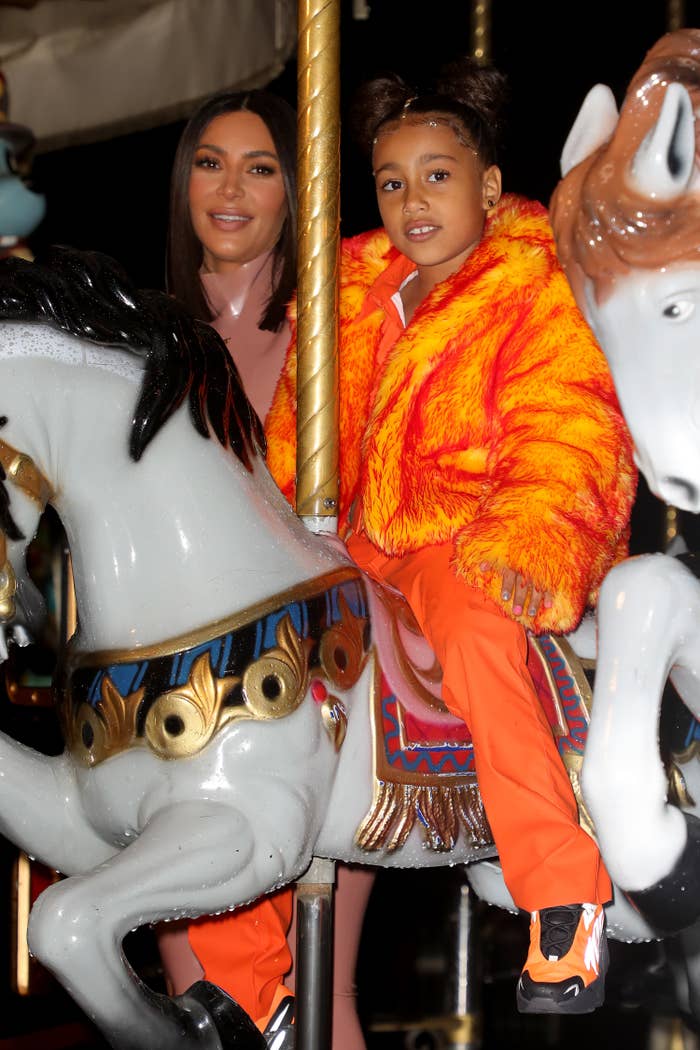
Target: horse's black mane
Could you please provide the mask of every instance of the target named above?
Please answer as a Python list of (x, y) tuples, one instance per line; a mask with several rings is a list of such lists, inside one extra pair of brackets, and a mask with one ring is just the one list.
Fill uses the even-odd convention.
[(138, 460), (154, 435), (187, 396), (192, 420), (199, 433), (208, 438), (210, 426), (222, 445), (230, 447), (249, 470), (256, 451), (266, 452), (262, 425), (245, 395), (237, 370), (223, 341), (210, 325), (194, 319), (179, 303), (161, 291), (136, 289), (117, 262), (104, 254), (56, 246), (32, 263), (16, 257), (0, 260), (0, 321), (18, 321), (49, 324), (80, 338), (99, 344), (129, 349), (146, 359), (145, 374), (134, 415), (129, 447), (133, 460)]

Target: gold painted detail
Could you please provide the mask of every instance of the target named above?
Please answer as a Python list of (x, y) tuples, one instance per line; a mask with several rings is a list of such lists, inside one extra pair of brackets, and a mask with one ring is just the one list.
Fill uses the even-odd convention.
[(5, 471), (7, 479), (39, 505), (42, 511), (53, 494), (52, 486), (40, 472), (31, 458), (0, 439), (0, 463)]
[[(0, 465), (4, 470), (6, 479), (26, 495), (39, 504), (40, 508), (44, 509), (52, 494), (51, 486), (38, 469), (31, 458), (0, 439)], [(7, 542), (5, 534), (0, 531), (0, 623), (9, 623), (16, 616), (16, 580), (14, 571), (7, 556)]]
[[(353, 615), (341, 591), (337, 603), (344, 620), (328, 627), (321, 633), (317, 660), (310, 664), (315, 639), (299, 637), (288, 612), (280, 619), (275, 628), (276, 644), (250, 663), (242, 673), (217, 677), (212, 670), (209, 650), (199, 655), (193, 662), (187, 681), (146, 701), (144, 686), (124, 697), (107, 675), (102, 681), (100, 699), (96, 706), (87, 701), (72, 704), (69, 685), (62, 711), (66, 744), (77, 761), (91, 767), (111, 756), (132, 747), (145, 746), (161, 759), (187, 758), (201, 751), (224, 726), (238, 719), (265, 721), (283, 718), (295, 711), (307, 695), (312, 674), (323, 675), (333, 688), (347, 690), (357, 683), (368, 657), (364, 644), (366, 618)], [(329, 693), (321, 705), (320, 718), (337, 751), (342, 746), (347, 726), (347, 714), (343, 702)]]
[(344, 705), (341, 700), (332, 696), (321, 704), (321, 716), (323, 725), (335, 747), (336, 752), (340, 751), (346, 735), (347, 725), (347, 713)]
[(136, 725), (139, 705), (143, 697), (142, 689), (123, 698), (109, 678), (105, 678), (102, 684), (99, 708), (85, 702), (81, 703), (70, 719), (66, 719), (64, 710), (64, 737), (67, 748), (83, 765), (92, 766), (113, 754), (128, 747), (136, 735)]
[(298, 220), (299, 242), (297, 345), (297, 463), (296, 508), (299, 517), (337, 518), (339, 485), (337, 428), (338, 424), (338, 280), (340, 209), (340, 4), (321, 0), (299, 0), (297, 69), (298, 97)]
[(673, 804), (681, 808), (691, 808), (695, 806), (695, 801), (688, 790), (685, 778), (680, 768), (675, 762), (671, 761), (667, 766), (668, 786), (668, 801)]
[(417, 822), (423, 832), (425, 844), (435, 852), (449, 852), (455, 847), (460, 829), (465, 834), (468, 842), (476, 847), (491, 845), (493, 840), (477, 784), (435, 786), (401, 783), (377, 782), (372, 805), (368, 814), (358, 828), (355, 837), (356, 845), (369, 852), (385, 848), (389, 852), (401, 849)]
[(0, 623), (8, 623), (13, 619), (16, 613), (16, 594), (17, 586), (15, 574), (7, 554), (7, 544), (5, 534), (0, 530)]
[(322, 672), (337, 688), (347, 689), (352, 687), (357, 681), (364, 665), (365, 649), (364, 629), (366, 621), (358, 619), (351, 613), (342, 590), (339, 594), (339, 607), (342, 619), (328, 628), (321, 638), (319, 649), (319, 659)]

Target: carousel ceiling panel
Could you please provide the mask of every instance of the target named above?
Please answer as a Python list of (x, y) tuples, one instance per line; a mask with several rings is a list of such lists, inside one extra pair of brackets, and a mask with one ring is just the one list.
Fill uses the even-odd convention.
[(296, 3), (292, 0), (39, 0), (38, 4), (0, 2), (0, 66), (8, 84), (11, 121), (28, 126), (35, 133), (39, 152), (98, 140), (184, 118), (202, 98), (219, 89), (263, 86), (279, 75), (296, 46)]

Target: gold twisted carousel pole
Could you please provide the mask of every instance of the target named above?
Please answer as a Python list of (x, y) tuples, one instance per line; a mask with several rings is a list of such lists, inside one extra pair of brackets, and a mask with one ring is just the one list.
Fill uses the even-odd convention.
[(491, 0), (474, 0), (471, 9), (471, 53), (478, 62), (484, 64), (491, 62)]
[(340, 0), (300, 0), (298, 12), (298, 115), (299, 149), (298, 155), (299, 215), (297, 436), (297, 513), (313, 531), (336, 531), (338, 498), (337, 404), (337, 367), (339, 220), (339, 97), (340, 91), (339, 60)]
[[(299, 235), (297, 355), (297, 514), (312, 532), (336, 532), (339, 495), (337, 382), (340, 143), (340, 0), (298, 0), (298, 205)], [(296, 1050), (326, 1050), (331, 1045), (333, 929), (335, 862), (315, 857), (309, 869), (297, 882)]]
[(667, 31), (674, 31), (682, 28), (686, 26), (685, 0), (666, 0), (666, 27)]

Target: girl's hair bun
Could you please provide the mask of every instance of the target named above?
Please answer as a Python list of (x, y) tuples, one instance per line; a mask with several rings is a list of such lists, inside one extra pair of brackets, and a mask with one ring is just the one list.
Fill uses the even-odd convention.
[(497, 146), (501, 128), (501, 112), (507, 95), (507, 82), (505, 76), (493, 66), (479, 64), (473, 57), (463, 57), (443, 66), (435, 80), (428, 88), (418, 89), (410, 85), (398, 74), (386, 73), (365, 82), (357, 91), (350, 110), (349, 119), (351, 135), (365, 151), (370, 153), (379, 129), (384, 125), (403, 116), (436, 113), (443, 115), (461, 140), (476, 149), (485, 165), (496, 163)]

